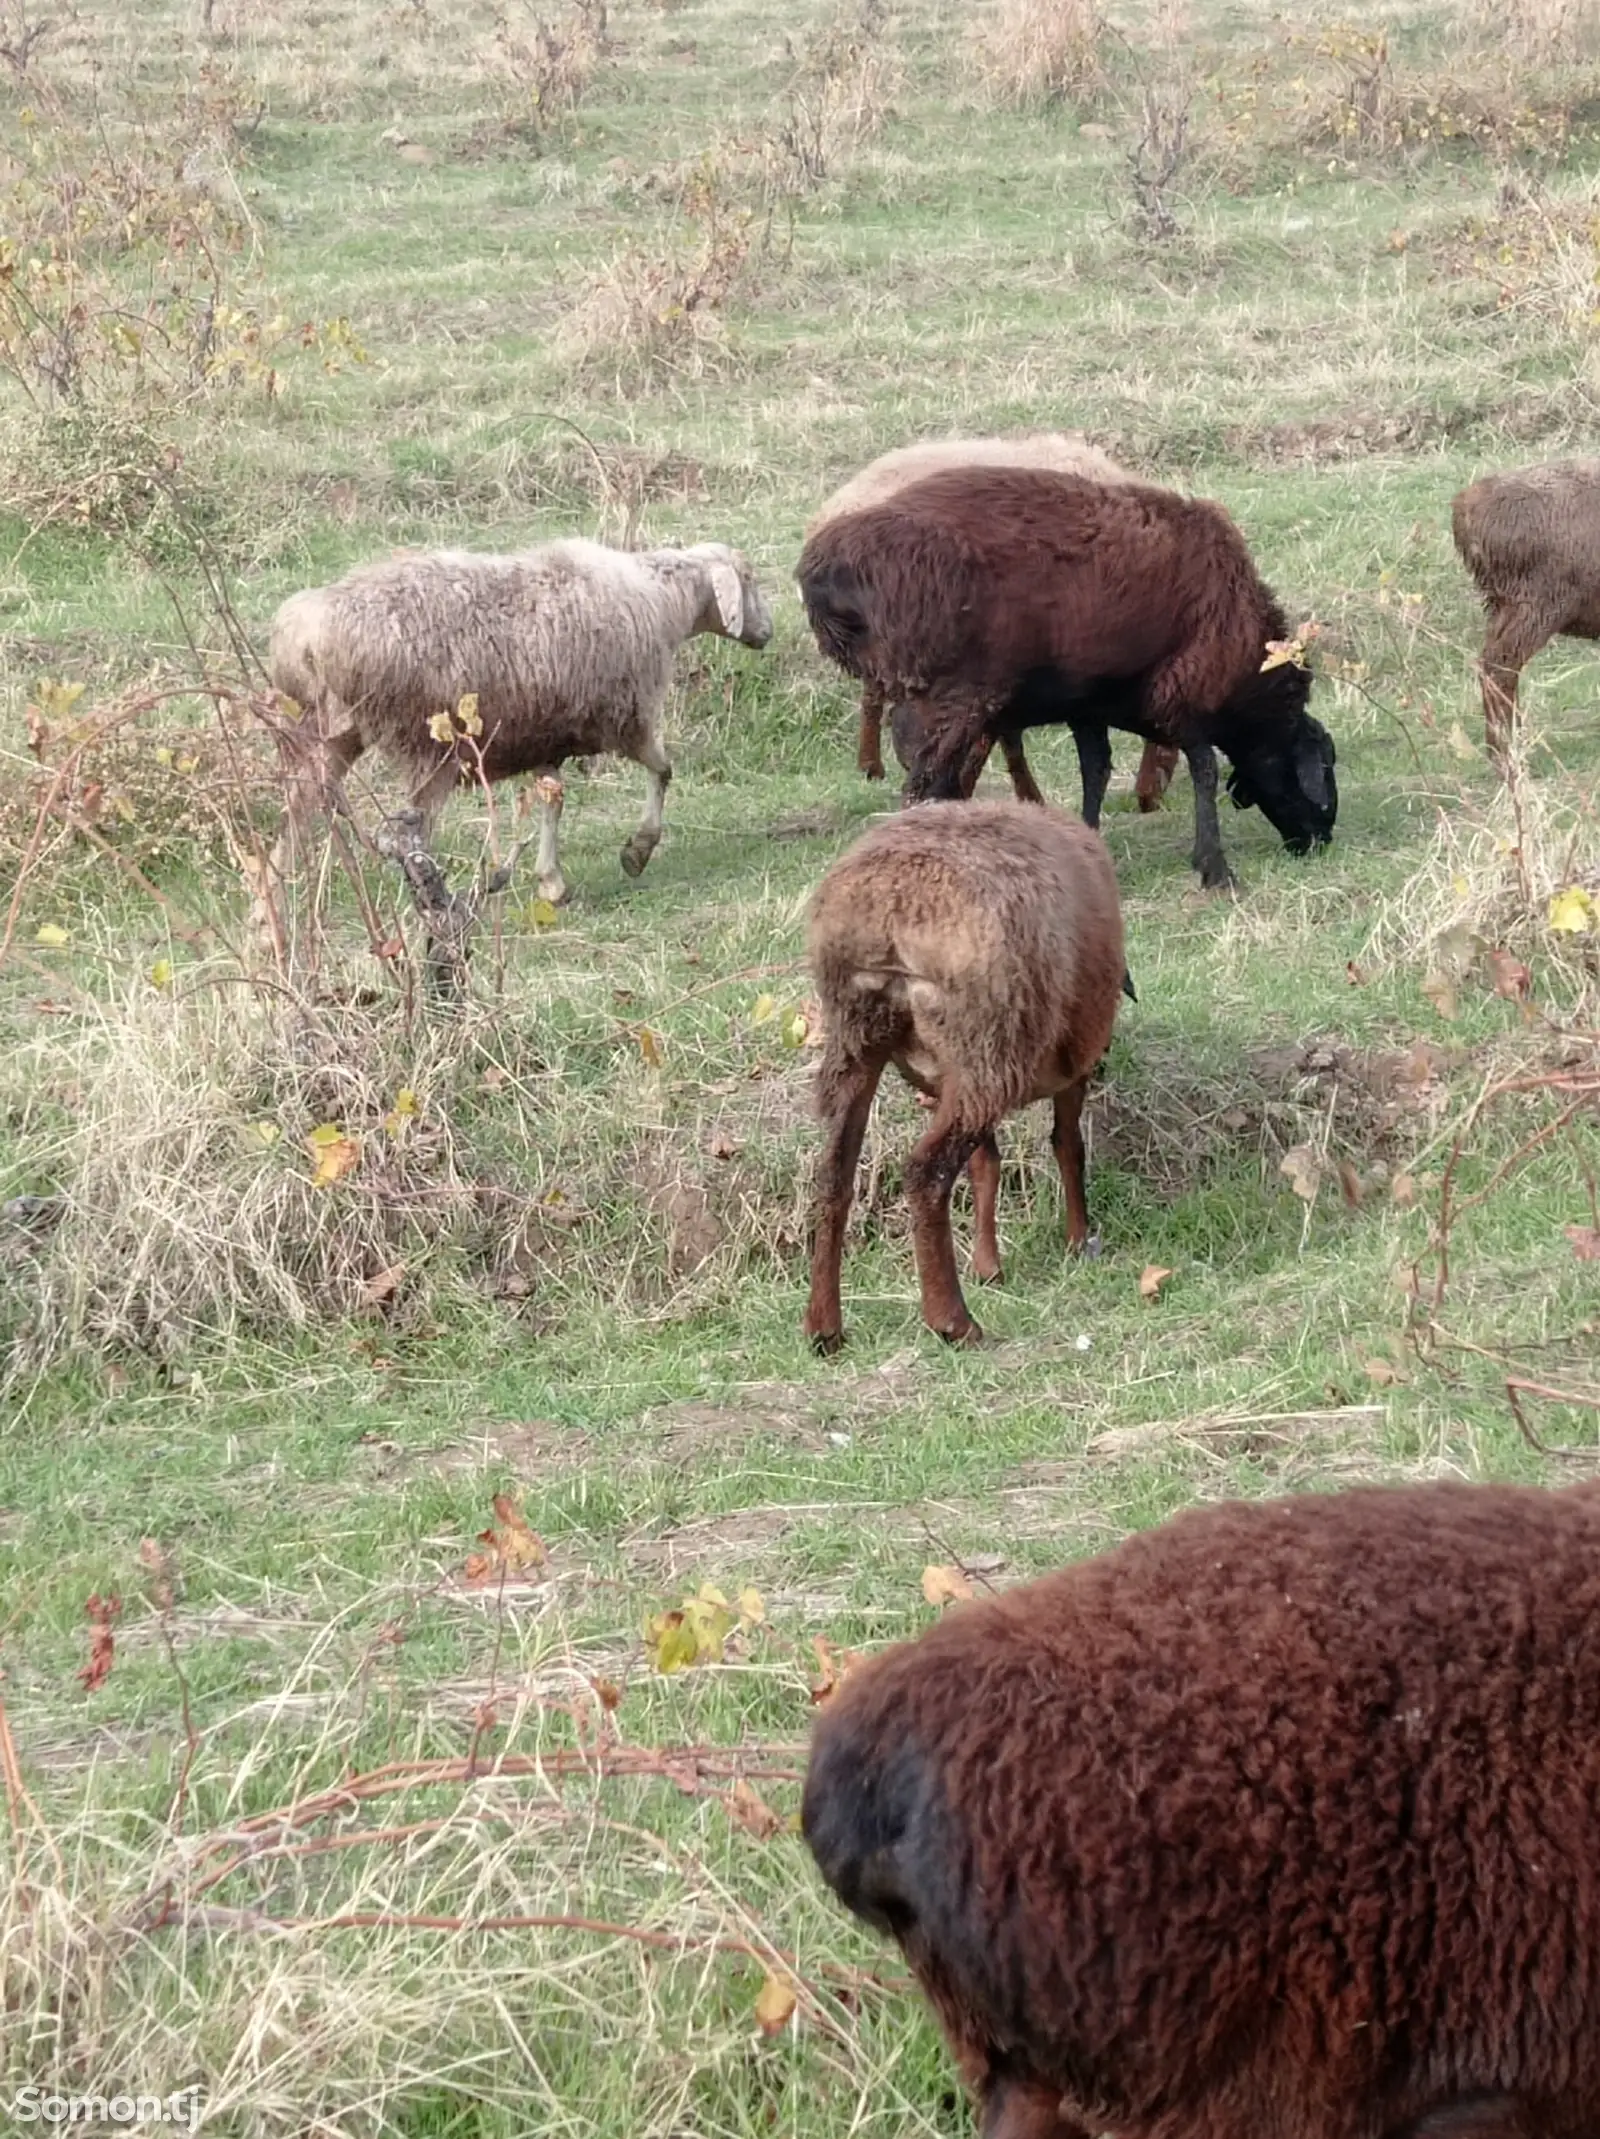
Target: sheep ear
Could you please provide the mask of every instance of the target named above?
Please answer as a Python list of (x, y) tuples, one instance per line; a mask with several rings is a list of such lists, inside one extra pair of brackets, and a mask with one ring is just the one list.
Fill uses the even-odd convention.
[(1295, 764), (1298, 782), (1302, 792), (1313, 805), (1326, 809), (1330, 800), (1327, 769), (1320, 751), (1314, 742), (1303, 742), (1296, 751)]
[(740, 575), (731, 564), (719, 559), (709, 563), (708, 571), (724, 634), (737, 638), (743, 629), (744, 602)]

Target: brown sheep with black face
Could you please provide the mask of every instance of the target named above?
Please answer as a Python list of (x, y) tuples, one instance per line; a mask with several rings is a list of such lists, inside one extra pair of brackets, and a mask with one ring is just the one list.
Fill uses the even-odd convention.
[(805, 1788), (802, 1826), (826, 1880), (853, 1911), (900, 1943), (977, 2096), (984, 2139), (1592, 2139), (1600, 2129), (1600, 1492), (1448, 1483), (1196, 1508), (1095, 1558), (950, 1616), (850, 1673), (819, 1715)]
[(1488, 749), (1502, 761), (1516, 721), (1518, 682), (1522, 668), (1555, 635), (1600, 640), (1600, 459), (1552, 463), (1483, 477), (1459, 493), (1453, 501), (1452, 528), (1455, 545), (1483, 598), (1489, 621), (1480, 663), (1481, 690)]
[[(866, 465), (831, 494), (806, 527), (806, 541), (828, 523), (881, 502), (930, 475), (952, 469), (979, 466), (1025, 467), (1080, 475), (1091, 481), (1113, 485), (1137, 479), (1079, 432), (1046, 432), (997, 437), (923, 440), (885, 452)], [(884, 698), (872, 678), (863, 679), (859, 719), (858, 767), (871, 780), (885, 777), (880, 745)], [(1150, 742), (1144, 749), (1134, 791), (1141, 813), (1157, 810), (1176, 765), (1176, 750)], [(1018, 735), (1001, 739), (1017, 799), (1042, 801)]]
[(819, 1351), (832, 1352), (843, 1342), (840, 1278), (844, 1237), (861, 1144), (882, 1072), (890, 1063), (934, 1102), (931, 1122), (907, 1162), (905, 1176), (925, 1322), (950, 1342), (976, 1342), (982, 1334), (967, 1310), (956, 1269), (948, 1208), (955, 1177), (969, 1165), (975, 1202), (975, 1268), (981, 1281), (1001, 1277), (995, 1220), (1000, 1164), (994, 1130), (1003, 1116), (1044, 1097), (1054, 1101), (1053, 1145), (1066, 1192), (1069, 1248), (1081, 1248), (1088, 1237), (1080, 1115), (1087, 1082), (1108, 1045), (1124, 985), (1123, 932), (1114, 871), (1099, 836), (1061, 811), (1008, 801), (917, 806), (873, 827), (827, 873), (812, 900), (807, 944), (822, 1014), (825, 1045), (817, 1081), (817, 1109), (826, 1127), (817, 1183), (811, 1290), (803, 1328)]
[(1109, 729), (1119, 727), (1185, 752), (1195, 792), (1195, 865), (1208, 888), (1232, 884), (1216, 814), (1216, 750), (1233, 761), (1228, 790), (1239, 807), (1258, 805), (1296, 854), (1328, 842), (1337, 816), (1334, 743), (1306, 709), (1310, 675), (1269, 650), (1289, 635), (1283, 614), (1222, 507), (1137, 482), (1112, 486), (1030, 469), (967, 468), (929, 477), (876, 506), (829, 523), (807, 542), (796, 573), (818, 647), (850, 673), (875, 683), (892, 706), (897, 747), (912, 757), (905, 798), (916, 801), (967, 793), (990, 742), (1048, 722), (1071, 726), (1082, 770), (1084, 820), (1096, 826), (1110, 768)]

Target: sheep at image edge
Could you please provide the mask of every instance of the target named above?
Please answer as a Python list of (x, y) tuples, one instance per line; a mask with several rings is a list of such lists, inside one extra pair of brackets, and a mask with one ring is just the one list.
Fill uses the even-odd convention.
[[(806, 542), (829, 523), (879, 503), (928, 476), (953, 469), (994, 466), (1031, 468), (1077, 475), (1109, 486), (1138, 480), (1079, 432), (1036, 432), (1007, 437), (925, 440), (890, 450), (866, 465), (830, 495), (806, 528)], [(870, 677), (863, 679), (859, 721), (858, 766), (868, 779), (884, 778), (881, 742), (884, 696)], [(1152, 742), (1146, 745), (1136, 779), (1135, 794), (1141, 813), (1156, 810), (1175, 769), (1177, 751)], [(1010, 734), (1001, 741), (1016, 797), (1036, 802), (1041, 799), (1018, 736)]]
[(371, 748), (403, 770), (427, 837), (440, 808), (458, 782), (478, 776), (475, 750), (435, 740), (428, 723), (469, 694), (477, 697), (482, 774), (488, 781), (542, 773), (537, 873), (540, 895), (558, 903), (567, 896), (556, 843), (563, 798), (558, 769), (571, 756), (608, 752), (640, 763), (649, 779), (644, 817), (622, 852), (622, 868), (640, 875), (659, 841), (671, 765), (661, 731), (676, 650), (691, 636), (710, 632), (759, 650), (771, 639), (771, 615), (747, 564), (735, 551), (717, 543), (628, 554), (575, 538), (505, 555), (451, 551), (404, 555), (358, 568), (330, 586), (297, 594), (280, 607), (271, 632), (270, 672), (274, 687), (302, 705), (311, 723), (315, 762), (292, 784), (278, 863), (291, 852), (317, 802)]
[(851, 1671), (818, 1716), (804, 1793), (802, 1826), (825, 1879), (851, 1910), (899, 1943), (956, 2052), (986, 2139), (1587, 2139), (1600, 2131), (1600, 1491), (1439, 1483), (1192, 1509), (1096, 1558), (971, 1606)]
[(1070, 725), (1081, 764), (1084, 820), (1097, 826), (1109, 772), (1112, 725), (1183, 750), (1196, 798), (1194, 864), (1208, 888), (1232, 885), (1217, 818), (1215, 749), (1233, 762), (1227, 788), (1238, 807), (1259, 806), (1294, 853), (1328, 842), (1337, 816), (1334, 742), (1306, 709), (1310, 675), (1290, 660), (1264, 669), (1270, 643), (1288, 637), (1282, 610), (1256, 570), (1239, 531), (1222, 507), (1143, 483), (1108, 485), (1030, 469), (968, 468), (925, 478), (881, 504), (830, 522), (807, 542), (796, 573), (819, 648), (850, 674), (873, 680), (912, 741), (907, 800), (957, 797), (968, 791), (993, 740), (1050, 722)]
[(1452, 505), (1452, 529), (1455, 546), (1484, 600), (1488, 627), (1480, 661), (1481, 693), (1487, 743), (1493, 759), (1502, 764), (1516, 724), (1520, 670), (1555, 635), (1600, 641), (1600, 459), (1548, 463), (1484, 476), (1457, 494)]

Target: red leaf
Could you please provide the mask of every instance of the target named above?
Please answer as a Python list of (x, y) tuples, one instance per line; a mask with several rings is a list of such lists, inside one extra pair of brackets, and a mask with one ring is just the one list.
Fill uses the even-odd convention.
[(114, 1642), (113, 1629), (122, 1609), (121, 1596), (102, 1597), (96, 1592), (86, 1602), (85, 1613), (92, 1626), (88, 1662), (77, 1675), (87, 1691), (93, 1692), (101, 1686), (109, 1674), (114, 1660)]
[(1577, 1260), (1588, 1262), (1600, 1262), (1600, 1229), (1593, 1226), (1570, 1225), (1564, 1228)]

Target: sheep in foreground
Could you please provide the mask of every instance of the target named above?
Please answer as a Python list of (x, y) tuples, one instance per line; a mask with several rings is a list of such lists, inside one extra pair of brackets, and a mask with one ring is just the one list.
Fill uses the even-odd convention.
[(1182, 749), (1195, 787), (1195, 865), (1207, 887), (1232, 883), (1217, 820), (1215, 749), (1232, 760), (1229, 790), (1238, 807), (1259, 805), (1295, 853), (1329, 840), (1337, 814), (1334, 743), (1306, 708), (1310, 676), (1291, 660), (1264, 669), (1270, 642), (1288, 637), (1284, 617), (1229, 516), (1218, 505), (1132, 482), (1111, 486), (1027, 469), (969, 469), (928, 477), (884, 503), (827, 525), (805, 547), (797, 574), (818, 646), (849, 671), (876, 682), (914, 742), (907, 800), (954, 797), (969, 789), (988, 742), (1043, 723), (1068, 723), (1079, 753), (1085, 821), (1097, 826), (1110, 767), (1109, 727), (1116, 726)]
[(819, 1715), (804, 1792), (802, 1826), (826, 1880), (851, 1910), (900, 1943), (978, 2098), (985, 2139), (1590, 2139), (1600, 2128), (1600, 1493), (1449, 1483), (1197, 1508), (1096, 1558), (951, 1615), (851, 1672)]
[[(862, 468), (828, 498), (805, 530), (807, 540), (831, 522), (884, 501), (931, 474), (974, 466), (1024, 467), (1077, 475), (1091, 481), (1115, 485), (1137, 479), (1080, 433), (1037, 432), (1010, 437), (922, 441), (888, 451)], [(881, 739), (884, 699), (872, 679), (863, 679), (859, 724), (858, 766), (868, 779), (884, 778)], [(1176, 751), (1150, 742), (1145, 747), (1134, 789), (1141, 813), (1157, 810), (1176, 764)], [(1041, 800), (1018, 737), (1003, 738), (1003, 750), (1018, 799)]]
[(975, 1271), (982, 1282), (1001, 1278), (995, 1223), (1000, 1161), (994, 1130), (1003, 1116), (1046, 1096), (1054, 1101), (1053, 1145), (1066, 1193), (1069, 1248), (1081, 1248), (1088, 1235), (1080, 1116), (1087, 1082), (1109, 1042), (1124, 982), (1123, 931), (1114, 872), (1104, 845), (1087, 827), (1057, 810), (1008, 802), (919, 806), (875, 825), (826, 873), (811, 903), (807, 944), (826, 1036), (816, 1087), (824, 1138), (817, 1179), (810, 1297), (803, 1326), (818, 1351), (833, 1352), (843, 1341), (840, 1277), (843, 1246), (860, 1147), (882, 1072), (889, 1063), (934, 1103), (930, 1123), (908, 1159), (905, 1175), (924, 1320), (948, 1342), (982, 1341), (961, 1293), (948, 1206), (956, 1175), (970, 1167), (975, 1211)]
[(1522, 668), (1555, 635), (1600, 640), (1600, 459), (1552, 463), (1483, 477), (1460, 492), (1452, 503), (1452, 529), (1456, 549), (1483, 597), (1489, 623), (1480, 661), (1481, 692), (1487, 743), (1493, 757), (1503, 761), (1516, 721), (1518, 682)]
[[(563, 798), (558, 769), (570, 756), (607, 751), (641, 763), (648, 777), (646, 812), (620, 857), (626, 874), (641, 874), (658, 842), (671, 765), (661, 732), (675, 652), (688, 637), (711, 632), (759, 649), (771, 638), (771, 615), (745, 560), (721, 544), (627, 554), (583, 540), (564, 540), (505, 556), (452, 551), (402, 556), (356, 569), (333, 585), (294, 596), (279, 609), (272, 632), (270, 671), (274, 685), (306, 708), (319, 762), (291, 791), (285, 840), (293, 840), (321, 790), (338, 784), (364, 751), (375, 747), (403, 768), (427, 830), (459, 781), (481, 776), (490, 781), (539, 773), (538, 885), (541, 895), (558, 902), (566, 896), (556, 839)], [(473, 740), (438, 741), (429, 724), (475, 694), (481, 731)]]

